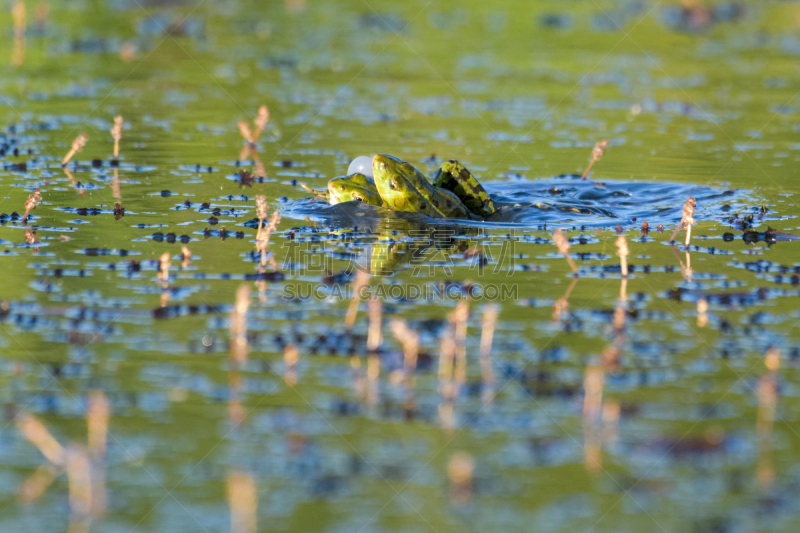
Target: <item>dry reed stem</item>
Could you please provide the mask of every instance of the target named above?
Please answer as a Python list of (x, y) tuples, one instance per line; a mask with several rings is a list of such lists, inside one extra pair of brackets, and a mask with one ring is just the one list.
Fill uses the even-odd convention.
[[(269, 120), (269, 112), (267, 107), (263, 105), (259, 108), (257, 117), (254, 120), (255, 130), (251, 130), (247, 122), (243, 120), (237, 123), (241, 136), (246, 140), (247, 144), (240, 154), (239, 160), (243, 160), (250, 155), (255, 153), (255, 146), (261, 133), (266, 126)], [(260, 165), (262, 172), (263, 170), (263, 165)]]
[(44, 30), (47, 24), (47, 19), (49, 14), (50, 8), (49, 4), (45, 1), (41, 1), (36, 5), (35, 12), (35, 23), (38, 28), (42, 31)]
[(707, 312), (709, 307), (707, 299), (701, 298), (697, 302), (697, 326), (703, 328), (708, 324), (708, 317)]
[(263, 224), (268, 215), (268, 206), (267, 201), (265, 195), (258, 195), (255, 197), (257, 217), (259, 221), (258, 232), (260, 232)]
[(16, 421), (16, 425), (25, 438), (35, 446), (49, 462), (56, 466), (61, 467), (66, 466), (66, 453), (64, 449), (49, 432), (43, 424), (33, 416), (24, 413), (17, 416)]
[(256, 211), (259, 224), (257, 229), (256, 242), (257, 249), (261, 254), (261, 267), (265, 266), (266, 262), (266, 247), (268, 247), (268, 238), (269, 234), (267, 232), (266, 243), (262, 237), (262, 230), (264, 226), (264, 221), (268, 215), (268, 206), (266, 196), (262, 195), (258, 195), (255, 197), (256, 205)]
[(14, 3), (12, 10), (12, 15), (14, 30), (14, 36), (18, 39), (24, 39), (26, 35), (27, 18), (26, 13), (26, 6), (24, 1), (19, 0)]
[(595, 428), (590, 428), (586, 441), (584, 451), (584, 459), (586, 468), (589, 473), (596, 476), (602, 471), (603, 461), (602, 449), (598, 437), (599, 431)]
[(92, 461), (91, 480), (92, 501), (91, 514), (94, 516), (99, 516), (104, 514), (106, 510), (106, 506), (105, 465), (104, 461), (98, 460)]
[(64, 166), (70, 161), (74, 154), (81, 151), (86, 144), (88, 140), (88, 136), (85, 132), (77, 137), (73, 142), (70, 150), (67, 154), (62, 161), (62, 166)]
[(485, 309), (482, 324), (480, 344), (480, 364), (483, 387), (482, 398), (485, 405), (493, 402), (495, 381), (492, 365), (492, 360), (491, 355), (493, 338), (498, 314), (498, 307), (494, 304), (488, 304)]
[(597, 425), (589, 422), (584, 421), (584, 462), (586, 471), (595, 476), (602, 471), (603, 459), (602, 448), (600, 438), (600, 431)]
[[(267, 302), (267, 283), (265, 279), (259, 279), (254, 282), (254, 286), (255, 286), (258, 292), (259, 301), (263, 303)], [(258, 272), (262, 273), (266, 272), (262, 269), (259, 269)]]
[(443, 430), (452, 433), (455, 428), (454, 406), (452, 401), (444, 401), (438, 406), (438, 411), (440, 419), (440, 423)]
[(70, 508), (72, 516), (83, 517), (87, 516), (91, 513), (92, 507), (92, 485), (91, 466), (88, 455), (82, 447), (75, 445), (68, 447), (66, 453), (66, 468), (68, 479)]
[(266, 105), (261, 105), (258, 111), (258, 114), (255, 120), (254, 119), (255, 130), (252, 135), (252, 143), (256, 143), (258, 140), (261, 133), (266, 126), (269, 120), (269, 113), (268, 109)]
[[(262, 227), (260, 218), (259, 225), (259, 229), (256, 238), (256, 248), (261, 256), (260, 266), (263, 268), (267, 266), (267, 254), (270, 245), (269, 240), (271, 232), (276, 231), (279, 223), (280, 223), (280, 214), (275, 210), (269, 223)], [(272, 257), (270, 259), (270, 263), (274, 270), (277, 270), (277, 265)]]
[(39, 242), (37, 237), (36, 236), (36, 230), (31, 229), (33, 228), (27, 227), (29, 228), (25, 228), (25, 242), (28, 244), (34, 244), (38, 242)]
[(578, 271), (572, 259), (569, 254), (570, 244), (566, 236), (562, 233), (560, 229), (556, 229), (553, 234), (553, 243), (557, 246), (559, 253), (565, 256), (566, 259), (575, 276), (578, 276)]
[(361, 361), (358, 356), (354, 355), (350, 359), (350, 363), (352, 371), (353, 385), (353, 390), (356, 397), (363, 400), (366, 396), (366, 386), (364, 380), (363, 372), (361, 368)]
[(254, 176), (261, 178), (268, 177), (263, 163), (258, 156), (258, 155), (254, 150), (253, 154), (253, 158), (256, 164), (254, 170)]
[(774, 483), (775, 475), (772, 460), (772, 448), (773, 428), (778, 397), (778, 371), (780, 367), (780, 351), (774, 347), (770, 347), (767, 351), (765, 357), (765, 365), (768, 372), (759, 379), (757, 394), (759, 402), (757, 424), (758, 448), (757, 475), (759, 486), (763, 489), (769, 489)]
[(27, 20), (25, 1), (19, 0), (12, 6), (12, 16), (14, 28), (14, 35), (12, 57), (12, 65), (19, 67), (24, 63)]
[(554, 303), (553, 321), (556, 322), (562, 319), (562, 317), (569, 311), (569, 298), (579, 278), (574, 276), (563, 297), (558, 299)]
[(584, 172), (581, 177), (582, 180), (585, 180), (591, 170), (593, 166), (604, 154), (604, 150), (609, 146), (610, 142), (608, 140), (604, 140), (597, 143), (594, 147), (592, 151), (589, 164)]
[(464, 505), (472, 498), (472, 481), (474, 469), (474, 458), (469, 454), (465, 452), (456, 452), (451, 458), (448, 464), (447, 471), (450, 482), (450, 496), (451, 502), (455, 505)]
[(618, 250), (617, 254), (620, 258), (621, 273), (623, 277), (628, 277), (628, 271), (627, 258), (629, 254), (629, 250), (627, 244), (626, 238), (623, 236), (619, 236), (616, 241), (616, 246)]
[(163, 288), (167, 288), (169, 280), (169, 273), (171, 257), (169, 252), (164, 252), (159, 259), (159, 268), (157, 277)]
[(613, 445), (618, 441), (619, 435), (619, 423), (621, 411), (621, 407), (618, 401), (612, 400), (607, 400), (603, 405), (602, 412), (603, 432), (604, 434), (603, 441)]
[(107, 396), (102, 391), (92, 391), (89, 396), (87, 410), (88, 440), (89, 450), (92, 456), (101, 457), (105, 457), (106, 453), (108, 427), (110, 418), (110, 407)]
[(258, 502), (256, 486), (254, 479), (250, 474), (240, 471), (233, 471), (227, 475), (227, 496), (231, 514), (231, 533), (257, 533), (257, 506)]
[(438, 371), (439, 391), (443, 398), (447, 402), (452, 402), (454, 394), (452, 382), (453, 376), (453, 365), (455, 357), (456, 348), (456, 344), (453, 332), (454, 327), (451, 323), (442, 333)]
[(25, 208), (25, 212), (23, 218), (23, 222), (27, 221), (28, 216), (31, 211), (35, 210), (41, 201), (41, 194), (40, 189), (37, 188), (28, 198), (25, 202), (24, 206)]
[(362, 288), (369, 283), (370, 275), (366, 272), (358, 269), (352, 284), (352, 295), (345, 318), (344, 327), (346, 332), (350, 332), (355, 322), (361, 297)]
[(377, 353), (370, 353), (367, 358), (367, 395), (366, 402), (369, 406), (373, 406), (377, 404), (379, 392), (380, 359)]
[(381, 316), (382, 312), (382, 306), (380, 301), (372, 297), (368, 302), (369, 325), (367, 341), (367, 349), (371, 352), (377, 351), (383, 341), (382, 334), (382, 320)]
[(404, 378), (408, 384), (411, 380), (415, 372), (419, 350), (419, 336), (417, 332), (410, 329), (405, 320), (398, 318), (393, 318), (390, 323), (390, 328), (393, 334), (401, 343), (403, 347), (404, 359)]
[(285, 347), (283, 354), (284, 366), (284, 380), (288, 385), (293, 386), (297, 384), (297, 364), (299, 360), (299, 355), (296, 345), (290, 344)]
[(777, 348), (772, 347), (767, 350), (765, 357), (765, 365), (768, 371), (759, 381), (758, 392), (759, 407), (758, 416), (758, 432), (759, 437), (770, 437), (772, 432), (772, 428), (778, 395), (778, 387), (777, 372), (780, 367), (780, 353)]
[(137, 50), (136, 45), (130, 41), (126, 41), (121, 44), (120, 50), (120, 58), (123, 62), (127, 63), (133, 60), (136, 56)]
[(249, 286), (246, 284), (241, 284), (237, 290), (235, 304), (230, 316), (230, 328), (229, 332), (230, 342), (230, 358), (238, 364), (244, 363), (247, 359), (248, 354), (247, 331), (247, 313), (251, 302)]
[(22, 66), (24, 64), (26, 43), (25, 39), (15, 38), (13, 43), (12, 56), (12, 64), (16, 67)]
[(111, 180), (111, 184), (112, 192), (113, 197), (117, 199), (121, 199), (121, 190), (119, 177), (119, 173), (117, 168), (113, 168), (113, 176)]
[(253, 135), (251, 131), (247, 122), (242, 120), (238, 122), (238, 127), (241, 135), (249, 145), (253, 145)]
[(116, 116), (114, 119), (114, 124), (111, 129), (110, 132), (114, 140), (114, 158), (115, 160), (119, 158), (119, 144), (122, 136), (123, 124), (123, 116)]
[(590, 421), (595, 421), (600, 418), (601, 411), (603, 390), (604, 378), (604, 370), (602, 366), (596, 365), (591, 365), (587, 367), (584, 379), (584, 397), (583, 414), (584, 418)]
[(685, 255), (686, 263), (683, 262), (680, 257), (677, 250), (674, 246), (670, 246), (671, 249), (674, 256), (679, 263), (682, 275), (685, 281), (690, 282), (692, 281), (693, 271), (691, 265), (691, 255), (687, 248)]
[(685, 281), (691, 282), (693, 277), (693, 270), (691, 266), (691, 256), (687, 249), (685, 253), (686, 263), (680, 262), (681, 266), (681, 271)]
[(191, 262), (192, 254), (188, 247), (184, 245), (181, 249), (182, 255), (182, 260), (181, 267), (184, 269), (188, 268)]
[(244, 422), (246, 418), (246, 413), (242, 405), (240, 400), (241, 378), (238, 370), (239, 364), (236, 360), (233, 360), (230, 365), (228, 374), (229, 386), (228, 415), (231, 422), (236, 426)]
[(468, 300), (460, 300), (452, 314), (451, 319), (454, 325), (456, 349), (455, 355), (456, 361), (454, 374), (456, 386), (454, 393), (456, 395), (460, 392), (461, 386), (466, 383), (467, 375), (466, 341), (467, 331), (467, 322), (469, 314), (469, 304)]
[(245, 161), (249, 159), (251, 154), (252, 149), (250, 144), (248, 143), (243, 146), (238, 157), (238, 161)]
[(670, 239), (670, 242), (674, 242), (677, 235), (681, 228), (686, 228), (686, 237), (685, 244), (688, 248), (691, 238), (691, 226), (696, 222), (693, 216), (695, 212), (696, 205), (696, 201), (693, 197), (689, 197), (686, 203), (684, 204), (682, 212), (682, 217), (678, 225), (674, 231)]
[(553, 319), (552, 317), (553, 322), (557, 322), (562, 319), (562, 318), (569, 308), (569, 303), (567, 299), (562, 297), (558, 299), (554, 302)]
[(22, 483), (18, 491), (20, 501), (23, 503), (30, 503), (34, 502), (40, 498), (58, 475), (64, 470), (60, 467), (56, 467), (52, 463), (48, 462), (40, 467)]
[(77, 179), (76, 181), (71, 172), (67, 167), (63, 167), (63, 170), (70, 181), (72, 186), (75, 187), (77, 193), (84, 197), (85, 197), (86, 193), (84, 189), (79, 189)]
[(615, 345), (621, 348), (621, 347), (624, 342), (624, 331), (627, 314), (627, 277), (622, 277), (620, 285), (620, 295), (617, 300), (615, 309), (612, 318), (612, 325), (615, 331)]
[(588, 472), (595, 474), (602, 469), (602, 449), (599, 437), (598, 423), (603, 411), (603, 393), (606, 362), (607, 358), (606, 349), (601, 357), (600, 363), (587, 366), (583, 382), (584, 392), (583, 417), (584, 439), (584, 463)]
[(627, 312), (626, 306), (618, 305), (615, 309), (612, 318), (612, 324), (615, 330), (620, 331), (624, 329), (626, 320)]

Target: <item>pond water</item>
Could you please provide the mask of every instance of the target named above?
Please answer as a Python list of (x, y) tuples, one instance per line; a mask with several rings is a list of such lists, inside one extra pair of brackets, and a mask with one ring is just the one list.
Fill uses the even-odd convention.
[[(179, 532), (324, 531), (329, 532), (506, 531), (796, 531), (800, 523), (800, 387), (800, 251), (796, 170), (800, 155), (800, 4), (789, 2), (681, 2), (648, 0), (524, 1), (257, 1), (76, 0), (6, 3), (0, 59), (0, 259), (5, 275), (0, 282), (0, 380), (4, 406), (0, 444), (0, 529), (7, 531)], [(299, 185), (321, 190), (359, 155), (395, 154), (430, 176), (449, 158), (464, 163), (498, 202), (520, 203), (488, 221), (450, 221), (367, 206), (316, 202)], [(257, 249), (259, 194), (281, 216), (264, 257)], [(251, 147), (242, 139), (240, 120), (252, 131), (260, 105), (269, 108), (269, 120)], [(670, 243), (689, 196), (697, 200), (690, 244), (682, 229)], [(580, 179), (597, 141), (610, 142), (585, 181)], [(82, 132), (89, 140), (64, 168), (61, 160)], [(124, 119), (117, 158), (111, 132), (115, 115)], [(626, 236), (628, 277), (621, 275), (619, 235)], [(38, 188), (42, 200), (25, 220), (25, 202)], [(380, 304), (351, 305), (353, 294), (372, 295)], [(250, 308), (234, 304), (243, 285)], [(567, 262), (554, 229), (570, 244)]]

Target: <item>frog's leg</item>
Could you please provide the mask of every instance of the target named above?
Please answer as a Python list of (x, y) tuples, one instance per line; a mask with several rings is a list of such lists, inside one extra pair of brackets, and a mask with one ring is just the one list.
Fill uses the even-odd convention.
[(304, 184), (299, 184), (299, 186), (308, 192), (313, 195), (314, 199), (322, 201), (329, 202), (330, 199), (328, 190), (326, 189), (322, 191), (315, 190)]

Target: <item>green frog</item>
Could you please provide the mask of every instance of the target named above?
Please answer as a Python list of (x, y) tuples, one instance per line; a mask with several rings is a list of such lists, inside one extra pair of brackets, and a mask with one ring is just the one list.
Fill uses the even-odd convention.
[(434, 186), (438, 188), (453, 192), (471, 213), (484, 219), (489, 218), (497, 212), (495, 204), (487, 192), (474, 176), (465, 167), (455, 160), (451, 160), (442, 164), (434, 179)]
[(351, 201), (355, 201), (377, 206), (385, 206), (383, 202), (374, 181), (370, 178), (360, 173), (355, 173), (350, 175), (333, 178), (329, 182), (326, 190), (316, 190), (311, 188), (304, 184), (300, 184), (301, 187), (313, 195), (316, 200), (327, 202), (331, 205)]
[(349, 201), (355, 201), (377, 206), (381, 206), (385, 205), (374, 181), (363, 174), (359, 173), (355, 173), (347, 176), (335, 178), (329, 181), (328, 186), (329, 201), (331, 205)]
[(487, 219), (499, 210), (476, 178), (458, 161), (452, 160), (444, 163), (437, 173), (435, 183), (431, 184), (421, 172), (411, 164), (391, 155), (379, 154), (373, 158), (374, 180), (360, 173), (334, 178), (328, 184), (327, 190), (319, 191), (302, 184), (300, 185), (317, 199), (334, 205), (343, 202), (356, 201), (397, 211), (426, 214), (432, 217), (477, 220)]
[(381, 197), (388, 208), (398, 211), (427, 214), (432, 217), (441, 218), (480, 219), (473, 215), (455, 194), (448, 190), (434, 187), (417, 168), (407, 162), (393, 156), (382, 154), (373, 157), (373, 171), (376, 185)]

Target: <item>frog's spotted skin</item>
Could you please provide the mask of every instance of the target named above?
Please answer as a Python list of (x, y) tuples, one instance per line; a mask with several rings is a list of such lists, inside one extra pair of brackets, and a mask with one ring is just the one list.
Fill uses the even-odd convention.
[(497, 211), (493, 201), (480, 183), (465, 167), (455, 160), (451, 160), (444, 163), (438, 171), (434, 181), (434, 186), (446, 190), (453, 192), (472, 213), (483, 218), (488, 218)]
[(329, 181), (328, 186), (328, 191), (329, 201), (331, 205), (349, 201), (356, 201), (382, 207), (384, 203), (373, 180), (360, 173), (355, 173), (347, 176), (335, 178)]
[(375, 178), (375, 183), (382, 198), (388, 207), (397, 211), (420, 213), (439, 218), (472, 218), (469, 211), (452, 192), (433, 187), (421, 173), (411, 164), (389, 155), (379, 154), (373, 158), (373, 171)]

